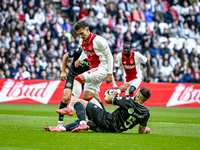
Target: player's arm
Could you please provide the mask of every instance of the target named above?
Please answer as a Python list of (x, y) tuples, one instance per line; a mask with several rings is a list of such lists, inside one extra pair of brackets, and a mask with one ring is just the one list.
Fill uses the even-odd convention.
[(66, 53), (63, 57), (63, 61), (62, 66), (60, 78), (62, 81), (66, 80), (67, 77), (66, 72), (66, 68), (67, 62), (69, 55), (68, 57), (68, 53)]
[(126, 91), (126, 90), (129, 86), (131, 84), (127, 83), (124, 83), (126, 84), (121, 85), (118, 90), (114, 91), (113, 93), (109, 95), (105, 98), (105, 102), (109, 104), (113, 104), (113, 101), (114, 97), (115, 97), (119, 94)]
[(147, 83), (150, 82), (150, 63), (148, 59), (146, 63), (147, 69), (147, 76), (146, 81)]
[(147, 76), (146, 81), (147, 83), (150, 82), (150, 63), (147, 57), (143, 56), (141, 53), (137, 52), (135, 52), (135, 58), (141, 63), (146, 64), (147, 68)]
[(115, 66), (113, 71), (113, 75), (115, 75), (117, 72), (121, 64), (122, 54), (123, 53), (118, 53), (116, 57)]
[(138, 133), (142, 134), (146, 134), (150, 133), (150, 128), (146, 127), (147, 125), (148, 120), (150, 116), (150, 113), (147, 113), (149, 114), (145, 116), (141, 121), (139, 127)]
[(80, 37), (79, 42), (79, 49), (81, 49), (82, 51), (81, 55), (79, 56), (78, 60), (75, 61), (75, 67), (78, 67), (81, 61), (82, 61), (88, 57), (86, 55), (82, 49), (82, 43), (83, 41)]
[(98, 46), (103, 55), (106, 57), (108, 66), (108, 70), (107, 74), (106, 83), (108, 84), (112, 82), (113, 68), (113, 57), (111, 53), (111, 51), (106, 40), (101, 37), (98, 38), (100, 38), (97, 43)]
[(75, 60), (75, 67), (78, 67), (80, 63), (80, 62), (87, 58), (86, 54), (84, 52), (83, 50), (80, 56), (76, 62)]
[(118, 89), (118, 87), (116, 83), (113, 75), (112, 76), (112, 89)]

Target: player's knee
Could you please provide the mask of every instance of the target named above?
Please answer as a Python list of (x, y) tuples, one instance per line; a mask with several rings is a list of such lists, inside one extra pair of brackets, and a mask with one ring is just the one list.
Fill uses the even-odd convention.
[(80, 99), (76, 99), (74, 102), (75, 105), (77, 102), (80, 102)]
[(63, 97), (62, 99), (63, 103), (68, 103), (69, 101), (69, 97), (67, 96), (68, 97)]

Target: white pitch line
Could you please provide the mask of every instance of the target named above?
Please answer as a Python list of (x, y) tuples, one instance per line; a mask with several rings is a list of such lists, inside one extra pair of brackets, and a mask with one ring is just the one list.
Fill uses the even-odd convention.
[[(0, 114), (0, 118), (1, 116), (6, 117), (4, 116), (13, 117), (24, 117), (28, 116), (26, 117), (39, 118), (57, 118), (59, 117), (54, 117), (40, 116), (36, 116), (22, 115), (14, 115), (4, 114)], [(69, 120), (72, 119), (77, 119), (75, 117), (71, 117), (69, 118), (65, 118)]]
[[(24, 116), (35, 118), (58, 118), (56, 117), (39, 116), (35, 116), (21, 115), (14, 115), (4, 114), (0, 114), (0, 118), (2, 115), (3, 117), (7, 116), (12, 117), (26, 117)], [(172, 125), (176, 124), (181, 125), (185, 125), (196, 126), (200, 126), (200, 124), (195, 124), (183, 123), (179, 123), (165, 122), (150, 122), (152, 123), (167, 124)], [(69, 118), (64, 118), (68, 120), (73, 119), (78, 119), (75, 117), (71, 117)]]
[(175, 124), (182, 125), (187, 125), (196, 126), (200, 126), (200, 124), (196, 124), (182, 123), (178, 123), (164, 122), (150, 122), (153, 123), (166, 124), (170, 124), (171, 125)]

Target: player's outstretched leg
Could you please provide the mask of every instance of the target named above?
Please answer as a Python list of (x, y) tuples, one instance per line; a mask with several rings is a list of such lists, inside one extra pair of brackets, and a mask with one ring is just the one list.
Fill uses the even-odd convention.
[(72, 132), (76, 132), (87, 131), (91, 128), (86, 124), (82, 124), (80, 125), (76, 128), (71, 131)]
[(76, 102), (74, 106), (74, 107), (76, 111), (77, 117), (79, 118), (80, 122), (79, 121), (79, 126), (71, 131), (71, 132), (75, 132), (86, 131), (90, 129), (90, 128), (86, 123), (86, 111), (84, 107), (80, 102)]
[(57, 127), (59, 126), (55, 127), (47, 126), (45, 127), (45, 131), (50, 131), (55, 132), (53, 131), (57, 132), (61, 132), (66, 131), (65, 127)]
[[(64, 115), (59, 113), (58, 125), (56, 126), (63, 127), (63, 123)], [(67, 107), (67, 103), (64, 103), (62, 100), (59, 107), (59, 109), (61, 109)]]
[(80, 97), (82, 90), (82, 86), (83, 82), (81, 78), (78, 76), (77, 75), (74, 79), (73, 88), (71, 96), (71, 100), (69, 105), (68, 106), (72, 112), (74, 109), (74, 101)]

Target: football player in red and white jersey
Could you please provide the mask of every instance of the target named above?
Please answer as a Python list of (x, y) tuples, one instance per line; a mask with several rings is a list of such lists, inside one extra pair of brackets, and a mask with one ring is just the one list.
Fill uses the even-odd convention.
[(131, 83), (130, 84), (130, 85), (126, 92), (125, 91), (126, 96), (133, 97), (134, 93), (141, 83), (142, 81), (142, 72), (140, 68), (140, 63), (146, 64), (147, 68), (147, 75), (146, 82), (148, 83), (150, 80), (150, 64), (147, 58), (139, 53), (140, 52), (132, 51), (131, 50), (131, 44), (130, 42), (126, 42), (123, 46), (123, 51), (117, 54), (115, 65), (116, 70), (114, 70), (114, 73), (116, 73), (121, 64), (123, 66), (125, 77), (125, 82)]
[(90, 70), (83, 73), (79, 75), (74, 78), (73, 88), (70, 103), (68, 107), (56, 111), (59, 113), (69, 115), (73, 115), (74, 105), (74, 101), (80, 97), (82, 90), (82, 84), (85, 83), (83, 97), (84, 100), (89, 101), (93, 103), (98, 103), (95, 98), (93, 98), (95, 92), (99, 92), (99, 88), (102, 82), (102, 81), (106, 80), (107, 85), (108, 84), (112, 82), (112, 88), (117, 88), (117, 86), (114, 80), (113, 75), (113, 57), (107, 42), (105, 39), (89, 31), (89, 25), (86, 20), (80, 20), (73, 26), (74, 30), (78, 35), (80, 38), (79, 44), (82, 49), (83, 49), (82, 53), (78, 60), (75, 62), (75, 66), (78, 67), (81, 61), (87, 58), (87, 61), (90, 65)]

